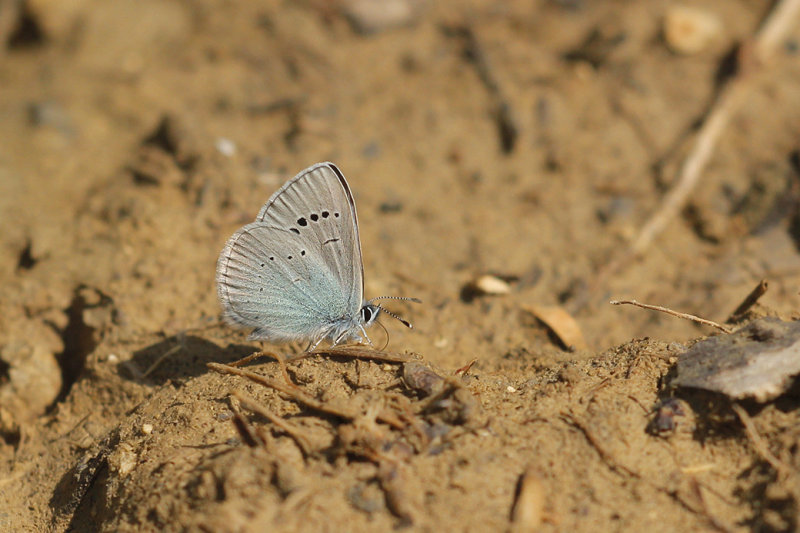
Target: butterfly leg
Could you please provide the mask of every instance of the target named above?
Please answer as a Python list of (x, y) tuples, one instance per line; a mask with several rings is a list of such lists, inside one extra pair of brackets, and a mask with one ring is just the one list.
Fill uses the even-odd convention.
[(370, 346), (374, 347), (374, 346), (365, 329), (363, 325), (359, 325), (359, 327), (363, 335), (362, 339), (362, 342), (365, 338), (367, 342)]
[(324, 336), (314, 340), (310, 341), (305, 351), (306, 352), (308, 353), (313, 351), (322, 341), (325, 337)]
[(335, 338), (332, 344), (334, 347), (341, 343), (345, 338), (347, 334), (347, 331), (345, 331)]

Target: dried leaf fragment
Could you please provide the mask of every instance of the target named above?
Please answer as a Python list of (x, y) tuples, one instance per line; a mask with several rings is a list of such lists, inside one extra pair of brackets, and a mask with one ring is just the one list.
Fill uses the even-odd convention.
[(589, 349), (578, 324), (572, 316), (563, 308), (559, 306), (548, 306), (533, 305), (523, 307), (545, 325), (556, 335), (561, 343), (569, 350), (584, 350)]
[(688, 55), (700, 52), (707, 48), (709, 44), (720, 36), (722, 28), (722, 24), (719, 18), (713, 13), (694, 7), (676, 5), (670, 8), (666, 13), (663, 25), (663, 33), (665, 42), (673, 52)]
[(536, 531), (541, 525), (544, 516), (545, 490), (540, 474), (533, 467), (529, 467), (520, 477), (517, 486), (516, 495), (511, 514), (511, 518), (513, 525), (511, 531), (520, 532)]

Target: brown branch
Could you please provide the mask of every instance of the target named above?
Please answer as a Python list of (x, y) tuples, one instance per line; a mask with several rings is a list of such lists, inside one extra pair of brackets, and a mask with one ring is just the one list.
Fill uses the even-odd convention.
[(401, 354), (394, 354), (387, 352), (358, 346), (350, 347), (340, 347), (318, 348), (311, 352), (305, 352), (288, 358), (286, 362), (294, 362), (306, 358), (314, 356), (341, 357), (345, 357), (355, 359), (370, 360), (391, 363), (404, 363), (412, 360), (409, 356)]
[(613, 305), (618, 305), (627, 304), (636, 306), (642, 308), (662, 312), (677, 317), (713, 327), (718, 329), (726, 333), (732, 333), (733, 329), (713, 321), (705, 319), (689, 314), (676, 311), (665, 307), (641, 303), (635, 300), (611, 300), (609, 303)]
[(665, 228), (685, 204), (690, 194), (698, 182), (719, 138), (727, 126), (733, 113), (737, 110), (749, 87), (745, 82), (750, 78), (751, 73), (770, 59), (783, 36), (792, 28), (800, 7), (800, 0), (781, 0), (774, 8), (752, 40), (744, 45), (739, 58), (744, 68), (723, 87), (713, 107), (700, 128), (693, 148), (681, 167), (676, 184), (667, 194), (661, 207), (645, 224), (630, 249), (630, 253), (635, 256), (640, 255)]
[(306, 458), (311, 454), (311, 447), (307, 440), (297, 429), (282, 418), (274, 414), (252, 398), (239, 391), (234, 391), (233, 395), (241, 404), (245, 408), (267, 419), (292, 438), (301, 450)]
[(151, 364), (141, 376), (142, 379), (146, 378), (160, 366), (165, 360), (179, 351), (184, 347), (184, 343), (182, 340), (178, 345), (174, 346), (168, 350), (163, 354), (156, 359), (156, 361)]
[(781, 461), (771, 453), (768, 447), (759, 434), (752, 419), (742, 406), (733, 402), (732, 407), (742, 423), (750, 440), (755, 450), (760, 457), (772, 466), (779, 475), (783, 476), (791, 471), (790, 467)]
[(734, 311), (730, 315), (726, 322), (730, 322), (744, 314), (765, 294), (768, 288), (768, 282), (765, 280), (761, 280), (758, 285), (754, 288)]
[(793, 28), (800, 10), (800, 0), (780, 0), (774, 7), (755, 35), (740, 48), (738, 72), (723, 86), (699, 130), (693, 147), (681, 166), (673, 188), (667, 193), (660, 208), (647, 220), (636, 238), (625, 252), (617, 256), (600, 269), (595, 279), (585, 291), (577, 297), (570, 307), (573, 311), (584, 307), (604, 285), (608, 278), (622, 269), (644, 253), (681, 210), (700, 179), (703, 170), (708, 162), (721, 135), (751, 88), (750, 80), (754, 72), (759, 70), (772, 58), (780, 42), (789, 30)]
[(590, 445), (595, 448), (601, 459), (615, 472), (619, 474), (624, 473), (631, 477), (640, 478), (642, 477), (636, 472), (615, 460), (609, 451), (604, 448), (600, 440), (586, 425), (571, 414), (567, 413), (562, 413), (560, 417), (567, 423), (580, 431), (584, 436)]
[(311, 409), (347, 420), (352, 420), (356, 418), (357, 414), (344, 409), (336, 408), (315, 399), (304, 393), (301, 389), (273, 380), (250, 371), (245, 370), (227, 365), (216, 363), (207, 363), (208, 368), (222, 374), (236, 375), (242, 377), (259, 384), (273, 389), (287, 396), (298, 403)]
[(262, 350), (258, 350), (238, 360), (228, 363), (228, 366), (237, 367), (242, 366), (248, 363), (263, 357), (269, 357), (274, 359), (279, 362), (284, 359), (279, 355), (271, 352), (266, 352)]
[[(294, 401), (309, 408), (325, 414), (332, 415), (345, 420), (352, 421), (358, 417), (358, 413), (347, 409), (343, 406), (334, 406), (315, 399), (308, 395), (295, 385), (288, 383), (281, 383), (250, 371), (218, 363), (208, 363), (207, 367), (221, 374), (237, 375), (259, 384), (273, 389), (287, 396)], [(390, 414), (378, 414), (378, 420), (397, 429), (404, 427), (402, 423)]]

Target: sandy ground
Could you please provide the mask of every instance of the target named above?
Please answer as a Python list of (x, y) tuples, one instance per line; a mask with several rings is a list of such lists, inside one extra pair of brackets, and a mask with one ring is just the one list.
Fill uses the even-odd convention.
[[(694, 3), (710, 16), (707, 41), (682, 54), (664, 33), (672, 2), (525, 2), (397, 1), (370, 15), (360, 2), (264, 2), (193, 0), (32, 0), (0, 3), (0, 478), (0, 531), (369, 531), (397, 529), (466, 531), (786, 531), (800, 528), (800, 400), (796, 388), (765, 403), (743, 402), (752, 426), (747, 430), (726, 397), (669, 386), (682, 352), (713, 329), (650, 311), (608, 305), (610, 298), (636, 298), (723, 322), (761, 278), (771, 285), (751, 314), (794, 319), (798, 305), (800, 64), (796, 29), (781, 41), (773, 62), (751, 76), (746, 100), (735, 110), (686, 206), (645, 252), (606, 277), (598, 274), (624, 252), (661, 204), (693, 142), (695, 129), (715, 100), (732, 48), (753, 34), (771, 7), (766, 1)], [(263, 357), (241, 368), (269, 383), (211, 370), (207, 363), (229, 363), (260, 349), (292, 354), (303, 346), (263, 346), (220, 322), (214, 281), (215, 259), (230, 233), (254, 218), (263, 202), (288, 178), (316, 161), (334, 161), (348, 178), (358, 204), (367, 298), (385, 294), (419, 297), (424, 303), (387, 305), (415, 325), (411, 331), (387, 316), (390, 360), (321, 355), (289, 363), (285, 376), (275, 361)], [(531, 310), (537, 307), (559, 307), (576, 321), (587, 344), (567, 349)], [(485, 296), (469, 284), (486, 273), (508, 282), (509, 294)], [(664, 422), (654, 411), (667, 400), (675, 416)], [(379, 348), (387, 337), (377, 326), (369, 331)]]

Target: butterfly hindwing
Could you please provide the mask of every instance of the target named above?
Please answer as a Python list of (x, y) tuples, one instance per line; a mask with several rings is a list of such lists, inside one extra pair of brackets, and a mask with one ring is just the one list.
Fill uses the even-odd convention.
[(231, 322), (255, 328), (254, 337), (281, 340), (312, 338), (324, 333), (325, 325), (345, 311), (344, 299), (329, 269), (317, 258), (302, 253), (304, 246), (286, 247), (284, 231), (256, 222), (246, 226), (233, 235), (220, 256), (217, 271), (218, 296), (222, 303), (226, 319)]

